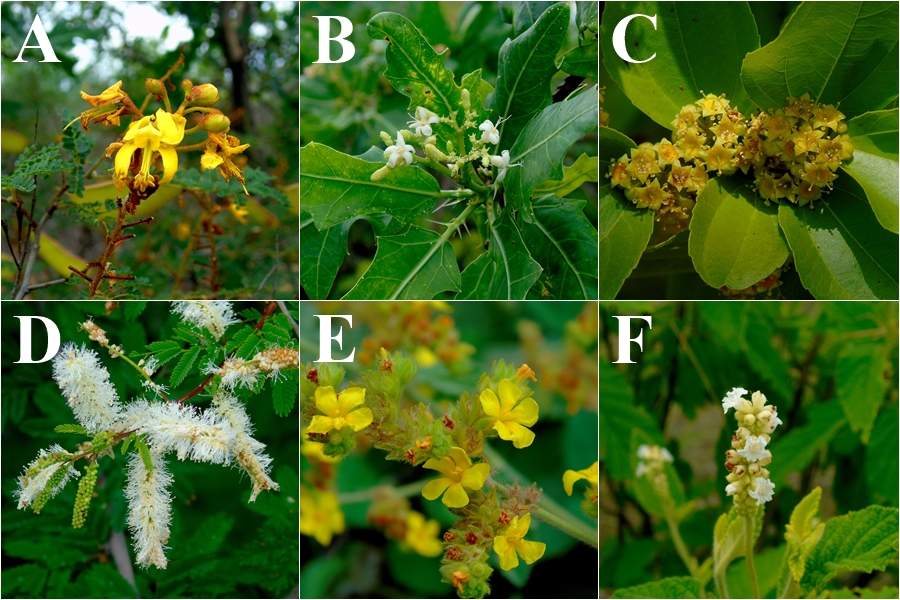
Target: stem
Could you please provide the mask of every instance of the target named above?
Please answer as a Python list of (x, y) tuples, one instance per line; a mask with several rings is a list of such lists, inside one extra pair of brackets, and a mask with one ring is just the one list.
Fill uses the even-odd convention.
[(790, 573), (788, 573), (788, 578), (784, 589), (779, 597), (784, 599), (793, 598), (798, 598), (801, 591), (798, 584)]
[[(386, 488), (391, 489), (390, 486), (377, 486), (354, 492), (343, 493), (338, 495), (338, 500), (340, 504), (349, 504), (373, 500), (380, 493)], [(423, 479), (400, 487), (393, 488), (392, 496), (402, 498), (418, 495), (424, 487), (428, 481)]]
[(699, 579), (698, 566), (696, 559), (690, 553), (680, 534), (677, 523), (671, 513), (671, 509), (667, 506), (664, 511), (664, 516), (668, 526), (672, 540), (676, 550), (691, 576)]
[(761, 598), (760, 590), (754, 563), (754, 549), (753, 536), (755, 528), (754, 518), (751, 514), (744, 517), (745, 521), (745, 556), (753, 593), (753, 598)]
[(724, 599), (730, 599), (727, 583), (727, 578), (724, 573), (721, 575), (715, 576), (716, 585), (720, 595)]

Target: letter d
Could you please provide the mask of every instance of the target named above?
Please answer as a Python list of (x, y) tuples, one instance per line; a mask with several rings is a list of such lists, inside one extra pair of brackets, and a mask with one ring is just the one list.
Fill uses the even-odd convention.
[[(58, 329), (53, 321), (44, 317), (36, 316), (16, 316), (20, 321), (20, 359), (15, 363), (29, 363), (34, 364), (46, 362), (55, 356), (59, 350), (60, 342), (60, 334)], [(32, 360), (32, 339), (31, 320), (34, 319), (40, 320), (46, 326), (48, 341), (47, 350), (43, 358), (39, 360)]]
[[(314, 16), (319, 22), (319, 59), (314, 63), (341, 63), (349, 61), (355, 55), (355, 48), (353, 44), (345, 39), (351, 35), (353, 30), (353, 26), (350, 20), (341, 16)], [(330, 55), (330, 41), (337, 41), (341, 46), (342, 52), (340, 60), (331, 60)], [(339, 35), (333, 38), (329, 36), (331, 19), (335, 19), (341, 24), (341, 29)]]

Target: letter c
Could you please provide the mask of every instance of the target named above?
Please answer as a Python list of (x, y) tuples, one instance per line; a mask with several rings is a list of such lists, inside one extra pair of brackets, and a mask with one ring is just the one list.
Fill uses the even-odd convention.
[(632, 14), (620, 21), (615, 27), (612, 38), (613, 42), (613, 47), (618, 56), (627, 62), (639, 64), (648, 62), (656, 57), (656, 53), (646, 60), (635, 60), (629, 56), (625, 40), (625, 31), (630, 21), (636, 18), (641, 17), (648, 19), (652, 23), (655, 30), (657, 29), (657, 15), (651, 16), (640, 14)]

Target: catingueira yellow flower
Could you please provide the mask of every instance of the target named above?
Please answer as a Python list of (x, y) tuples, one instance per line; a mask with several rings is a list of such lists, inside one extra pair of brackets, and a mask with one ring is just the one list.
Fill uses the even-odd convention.
[(334, 430), (339, 431), (348, 425), (354, 431), (359, 431), (369, 426), (373, 420), (373, 413), (368, 407), (356, 408), (365, 403), (365, 389), (356, 387), (346, 389), (338, 394), (331, 386), (318, 387), (315, 393), (315, 405), (324, 415), (317, 415), (313, 417), (308, 429), (309, 433), (324, 434)]
[(300, 532), (305, 535), (311, 536), (324, 546), (329, 545), (334, 534), (342, 533), (345, 528), (345, 520), (336, 495), (332, 492), (303, 489), (300, 494)]
[(411, 511), (407, 514), (405, 541), (415, 552), (424, 556), (433, 557), (440, 555), (443, 550), (443, 546), (441, 542), (438, 538), (440, 531), (440, 524), (435, 520), (426, 520), (425, 516), (415, 511)]
[(240, 144), (240, 140), (236, 137), (222, 133), (208, 132), (208, 141), (204, 153), (201, 157), (201, 167), (206, 170), (218, 169), (227, 182), (232, 177), (236, 177), (240, 182), (246, 194), (245, 180), (242, 171), (233, 163), (232, 158), (249, 148), (250, 144)]
[(539, 410), (537, 404), (533, 398), (526, 398), (519, 403), (523, 391), (507, 379), (502, 379), (498, 387), (499, 397), (489, 388), (484, 390), (479, 397), (481, 403), (485, 413), (490, 417), (494, 418), (493, 427), (503, 440), (513, 441), (515, 447), (520, 449), (530, 446), (534, 439), (534, 433), (526, 428), (537, 423)]
[(532, 564), (543, 556), (546, 549), (546, 543), (529, 541), (523, 539), (527, 533), (531, 523), (531, 514), (526, 514), (521, 518), (513, 517), (509, 525), (503, 533), (494, 537), (493, 547), (500, 561), (500, 567), (504, 570), (510, 570), (519, 566), (519, 556), (528, 564)]
[(90, 95), (83, 91), (80, 92), (82, 99), (89, 103), (93, 108), (83, 112), (80, 117), (83, 129), (87, 130), (90, 122), (101, 123), (108, 125), (120, 125), (120, 115), (126, 110), (126, 98), (130, 102), (126, 93), (121, 90), (122, 81), (120, 80), (98, 95)]
[(593, 500), (596, 504), (597, 500), (599, 473), (599, 469), (598, 462), (596, 462), (586, 469), (577, 471), (571, 470), (567, 470), (563, 475), (563, 484), (567, 495), (571, 496), (573, 492), (573, 487), (574, 483), (582, 479), (586, 480), (594, 493)]
[(486, 463), (473, 464), (467, 453), (460, 447), (451, 447), (447, 456), (437, 459), (431, 458), (422, 467), (438, 471), (444, 476), (427, 483), (423, 489), (422, 494), (427, 500), (434, 500), (443, 494), (442, 502), (450, 508), (460, 508), (467, 505), (469, 501), (469, 497), (464, 488), (475, 491), (480, 490), (483, 486), (490, 472), (490, 466)]
[[(183, 116), (159, 109), (155, 115), (146, 116), (130, 125), (123, 139), (124, 143), (119, 149), (115, 157), (114, 180), (116, 187), (120, 190), (127, 185), (133, 156), (138, 150), (142, 151), (140, 169), (133, 179), (134, 188), (142, 192), (152, 185), (161, 186), (171, 181), (177, 172), (178, 160), (175, 147), (183, 140), (186, 120)], [(156, 152), (162, 158), (163, 176), (157, 181), (157, 177), (149, 173)]]

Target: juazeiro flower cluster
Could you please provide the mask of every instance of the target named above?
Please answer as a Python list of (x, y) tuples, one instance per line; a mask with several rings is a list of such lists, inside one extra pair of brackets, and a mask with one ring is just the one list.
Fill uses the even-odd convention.
[(769, 480), (770, 472), (766, 467), (772, 462), (772, 454), (766, 447), (771, 439), (770, 435), (782, 422), (777, 413), (777, 407), (766, 404), (766, 397), (759, 391), (752, 393), (752, 402), (743, 398), (749, 391), (738, 387), (731, 390), (722, 401), (724, 411), (734, 407), (738, 428), (732, 438), (732, 448), (726, 452), (726, 467), (730, 472), (726, 478), (730, 484), (726, 487), (726, 494), (734, 497), (735, 506), (739, 513), (746, 515), (755, 514), (759, 507), (772, 499), (775, 485)]

